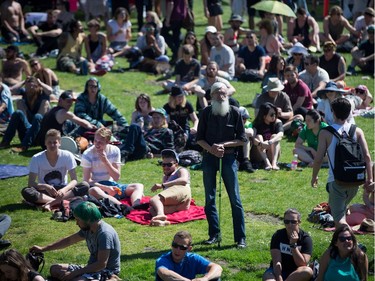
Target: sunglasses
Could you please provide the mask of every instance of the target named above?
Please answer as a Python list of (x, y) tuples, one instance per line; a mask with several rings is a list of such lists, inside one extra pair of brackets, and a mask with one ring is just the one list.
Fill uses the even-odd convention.
[(182, 245), (180, 245), (174, 242), (172, 242), (172, 247), (176, 249), (178, 248), (183, 251), (186, 251), (188, 248), (188, 246)]
[(353, 239), (353, 237), (351, 236), (339, 236), (338, 239), (340, 242), (352, 241)]
[(298, 223), (298, 221), (296, 220), (292, 220), (284, 219), (284, 224), (287, 224), (285, 225), (289, 224), (293, 224), (294, 225)]
[(361, 89), (355, 89), (356, 92), (360, 94), (364, 94), (367, 92), (365, 90)]
[(173, 163), (161, 163), (161, 166), (164, 167), (171, 167), (175, 164)]

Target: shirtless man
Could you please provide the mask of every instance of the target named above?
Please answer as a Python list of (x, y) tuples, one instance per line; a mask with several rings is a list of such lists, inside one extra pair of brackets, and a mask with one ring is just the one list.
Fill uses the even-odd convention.
[(6, 55), (6, 60), (2, 60), (2, 69), (3, 83), (10, 87), (11, 87), (22, 81), (22, 73), (26, 77), (31, 76), (31, 72), (28, 62), (18, 57), (19, 50), (17, 46), (11, 45), (5, 49)]
[(15, 42), (26, 41), (30, 39), (29, 35), (26, 29), (25, 30), (24, 17), (21, 6), (18, 2), (11, 0), (5, 0), (1, 5), (0, 9), (1, 15), (1, 34), (5, 41), (11, 43)]

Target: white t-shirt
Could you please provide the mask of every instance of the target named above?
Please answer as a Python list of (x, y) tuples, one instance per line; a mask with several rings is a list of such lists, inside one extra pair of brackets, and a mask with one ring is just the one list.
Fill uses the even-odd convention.
[(211, 49), (210, 56), (210, 61), (214, 61), (219, 65), (219, 69), (222, 70), (222, 67), (228, 64), (230, 64), (228, 71), (227, 71), (231, 79), (232, 78), (233, 78), (235, 74), (235, 56), (233, 50), (228, 46), (223, 44), (222, 48), (218, 49), (216, 47), (212, 47)]
[[(128, 21), (124, 22), (122, 26), (119, 26), (118, 22), (116, 20), (112, 19), (110, 20), (109, 20), (107, 24), (111, 27), (112, 34), (114, 34), (120, 30), (121, 29), (127, 29), (131, 28), (132, 25), (130, 21)], [(126, 33), (122, 32), (121, 34), (117, 35), (113, 41), (116, 42), (127, 42), (126, 36)]]
[[(318, 102), (317, 111), (325, 113), (324, 114), (324, 119), (327, 124), (331, 125), (334, 123), (334, 119), (332, 110), (331, 109), (331, 105), (328, 99), (319, 99)], [(351, 111), (347, 119), (347, 122), (351, 124), (355, 124), (355, 121), (352, 113), (355, 108), (355, 104), (354, 106), (353, 100), (348, 100), (350, 101), (352, 110)]]
[[(92, 173), (91, 178), (94, 182), (104, 181), (106, 180), (113, 181), (108, 172), (104, 164), (97, 155), (95, 146), (93, 145), (84, 152), (82, 156), (81, 166), (84, 168), (91, 168)], [(106, 154), (109, 161), (111, 163), (121, 164), (121, 160), (120, 149), (116, 146), (109, 144), (106, 147)]]
[(38, 179), (38, 183), (44, 183), (49, 184), (56, 187), (61, 186), (67, 185), (68, 181), (68, 171), (75, 169), (77, 165), (72, 153), (68, 151), (64, 150), (59, 150), (58, 154), (58, 158), (57, 162), (55, 166), (51, 166), (46, 156), (46, 151), (39, 152), (33, 156), (30, 162), (29, 167), (29, 172), (37, 174)]
[(312, 93), (318, 86), (321, 81), (327, 82), (326, 83), (330, 81), (329, 76), (326, 70), (322, 69), (323, 68), (318, 67), (315, 75), (311, 75), (310, 73), (305, 70), (299, 73), (299, 79), (301, 79), (309, 88)]

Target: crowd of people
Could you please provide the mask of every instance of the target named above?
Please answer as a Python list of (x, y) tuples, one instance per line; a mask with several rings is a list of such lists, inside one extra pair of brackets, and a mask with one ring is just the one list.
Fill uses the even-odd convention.
[[(166, 0), (165, 9), (136, 1), (138, 32), (135, 46), (131, 46), (132, 34), (131, 12), (128, 1), (122, 5), (112, 0), (112, 20), (105, 5), (89, 0), (84, 8), (88, 32), (60, 0), (46, 12), (44, 20), (36, 23), (33, 13), (24, 18), (21, 5), (17, 1), (7, 0), (1, 4), (1, 36), (7, 44), (0, 77), (1, 104), (0, 109), (0, 122), (3, 132), (0, 149), (8, 149), (17, 133), (21, 144), (10, 149), (20, 154), (33, 146), (41, 146), (43, 150), (31, 157), (27, 187), (22, 190), (22, 198), (29, 204), (41, 206), (45, 211), (52, 211), (64, 201), (90, 195), (98, 200), (108, 200), (125, 212), (143, 207), (144, 187), (142, 183), (120, 184), (122, 163), (160, 156), (163, 175), (161, 182), (153, 185), (150, 191), (159, 192), (150, 198), (151, 226), (169, 226), (168, 214), (189, 209), (192, 198), (189, 169), (179, 166), (179, 151), (191, 149), (201, 152), (206, 215), (208, 224), (208, 246), (222, 241), (218, 210), (216, 205), (217, 173), (222, 177), (230, 203), (233, 222), (233, 239), (238, 249), (246, 248), (245, 216), (239, 191), (238, 170), (253, 173), (258, 169), (278, 171), (280, 166), (281, 141), (286, 134), (296, 137), (294, 151), (301, 164), (312, 168), (311, 187), (317, 187), (319, 171), (324, 163), (328, 163), (329, 173), (327, 184), (329, 202), (336, 229), (329, 247), (320, 260), (321, 268), (317, 280), (339, 280), (344, 274), (352, 276), (350, 280), (367, 280), (367, 256), (358, 246), (356, 238), (347, 221), (347, 208), (359, 189), (359, 184), (348, 187), (336, 181), (334, 162), (337, 138), (327, 127), (351, 137), (358, 143), (365, 162), (364, 181), (365, 207), (374, 203), (368, 198), (374, 198), (373, 167), (364, 132), (355, 125), (354, 112), (372, 109), (372, 94), (364, 84), (350, 89), (345, 84), (345, 77), (360, 71), (374, 78), (374, 50), (375, 14), (372, 1), (363, 7), (362, 14), (353, 14), (353, 26), (344, 16), (341, 6), (333, 6), (323, 21), (323, 31), (307, 10), (306, 0), (296, 10), (296, 17), (287, 20), (287, 37), (283, 37), (283, 16), (260, 12), (261, 22), (254, 24), (255, 9), (248, 7), (249, 29), (242, 26), (245, 1), (232, 0), (229, 28), (224, 30), (222, 18), (223, 12), (221, 1), (203, 0), (204, 13), (208, 22), (203, 39), (199, 40), (192, 29), (181, 36), (184, 18), (194, 1)], [(51, 266), (51, 276), (59, 280), (71, 280), (82, 276), (87, 279), (112, 280), (120, 273), (120, 240), (115, 229), (104, 221), (96, 205), (85, 201), (73, 210), (80, 231), (46, 246), (32, 246), (30, 251), (43, 252), (64, 248), (85, 239), (91, 256), (87, 265), (57, 264)], [(169, 94), (168, 100), (162, 108), (152, 107), (152, 97), (144, 93), (137, 95), (130, 123), (104, 93), (100, 80), (105, 78), (88, 77), (83, 92), (78, 95), (69, 90), (61, 91), (64, 86), (57, 72), (43, 66), (42, 60), (48, 56), (56, 58), (56, 70), (77, 75), (103, 76), (110, 72), (116, 59), (122, 56), (127, 58), (131, 68), (167, 76), (158, 94)], [(301, 215), (296, 209), (287, 209), (284, 214), (285, 228), (277, 231), (272, 237), (270, 251), (272, 260), (262, 280), (310, 280), (314, 272), (309, 265), (313, 242), (308, 233), (300, 229)], [(220, 280), (222, 267), (192, 252), (192, 237), (186, 230), (174, 234), (171, 251), (157, 259), (155, 268), (156, 280), (174, 280), (195, 279), (197, 274), (204, 274), (203, 280)], [(0, 255), (0, 271), (5, 274), (5, 280), (32, 280), (44, 280), (16, 250), (9, 250)], [(236, 88), (230, 83), (237, 80), (262, 85), (252, 104), (255, 110), (254, 121), (250, 122), (250, 114), (235, 98)], [(77, 162), (73, 153), (62, 149), (62, 137), (87, 138), (88, 145), (78, 160), (84, 172), (81, 181), (76, 174)], [(17, 43), (33, 42), (37, 46), (29, 61), (21, 56)], [(11, 242), (1, 239), (10, 224), (10, 217), (0, 216), (0, 247), (8, 247)], [(353, 60), (348, 64), (339, 52), (350, 52)], [(187, 95), (197, 95), (196, 108), (187, 100)], [(13, 95), (22, 95), (13, 108)], [(365, 211), (365, 217), (374, 220), (373, 213)], [(100, 32), (103, 20), (106, 33)], [(130, 199), (130, 206), (124, 203), (122, 199)], [(148, 11), (143, 19), (143, 7)], [(352, 213), (361, 208), (352, 207)], [(167, 56), (168, 47), (173, 54)], [(25, 23), (25, 18), (35, 20)]]

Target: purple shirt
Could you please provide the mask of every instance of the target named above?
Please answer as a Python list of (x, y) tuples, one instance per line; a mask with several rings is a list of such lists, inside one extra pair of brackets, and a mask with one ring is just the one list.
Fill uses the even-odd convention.
[(290, 99), (292, 106), (296, 103), (298, 98), (301, 97), (305, 97), (305, 99), (302, 105), (302, 107), (309, 109), (312, 109), (313, 105), (313, 100), (311, 92), (307, 85), (301, 80), (299, 79), (295, 87), (293, 89), (290, 84), (291, 83), (286, 83), (285, 85), (284, 92), (286, 92)]

